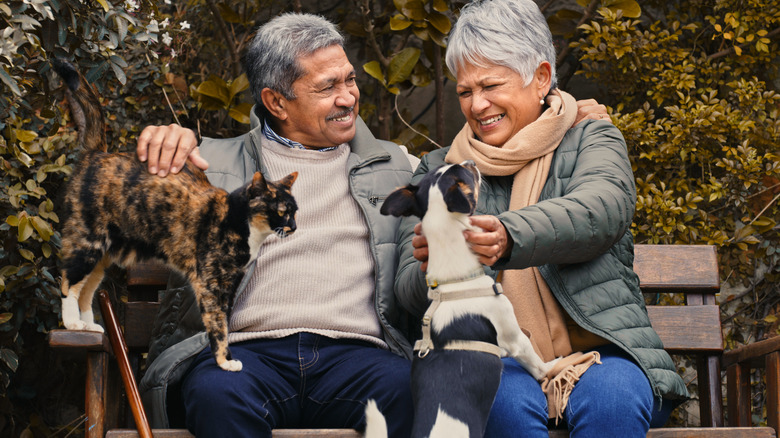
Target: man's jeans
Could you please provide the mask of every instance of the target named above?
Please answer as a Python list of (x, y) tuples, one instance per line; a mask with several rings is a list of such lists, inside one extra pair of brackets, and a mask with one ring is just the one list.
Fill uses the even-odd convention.
[[(569, 428), (571, 438), (645, 437), (650, 426), (659, 427), (665, 423), (677, 403), (664, 399), (660, 412), (655, 402), (648, 379), (637, 365), (615, 346), (597, 348), (601, 355), (601, 364), (593, 365), (583, 374), (571, 393), (562, 421)], [(511, 358), (505, 358), (501, 384), (487, 426), (485, 438), (514, 437), (549, 437), (547, 400), (538, 382)]]
[(308, 333), (301, 333), (280, 339), (254, 340), (230, 345), (232, 356), (242, 362), (244, 368), (239, 372), (228, 372), (217, 367), (209, 348), (199, 355), (183, 382), (182, 393), (186, 411), (186, 427), (198, 437), (270, 437), (273, 428), (364, 428), (364, 406), (368, 399), (374, 399), (386, 418), (391, 436), (409, 438), (413, 413), (410, 386), (410, 362), (390, 352), (360, 341), (338, 340)]

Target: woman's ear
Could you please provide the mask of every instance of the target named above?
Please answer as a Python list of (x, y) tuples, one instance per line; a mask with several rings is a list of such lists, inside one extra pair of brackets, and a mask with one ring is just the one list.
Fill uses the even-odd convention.
[(543, 98), (549, 93), (551, 87), (552, 81), (552, 69), (550, 63), (547, 61), (543, 61), (537, 68), (534, 74), (540, 93), (540, 97)]
[(285, 107), (286, 100), (282, 94), (269, 88), (264, 88), (261, 92), (261, 98), (264, 106), (273, 117), (279, 120), (286, 120), (288, 116)]

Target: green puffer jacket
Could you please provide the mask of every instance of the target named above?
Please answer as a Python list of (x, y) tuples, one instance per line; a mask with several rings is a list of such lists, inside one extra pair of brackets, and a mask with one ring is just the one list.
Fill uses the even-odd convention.
[[(411, 159), (396, 143), (376, 140), (362, 120), (358, 119), (356, 136), (350, 144), (351, 152), (348, 161), (350, 188), (364, 214), (370, 231), (370, 246), (375, 262), (375, 309), (383, 330), (383, 338), (393, 352), (406, 358), (411, 358), (411, 346), (407, 336), (409, 317), (398, 303), (393, 292), (393, 281), (397, 266), (397, 238), (398, 218), (380, 215), (381, 200), (396, 188), (407, 184), (412, 176)], [(173, 276), (161, 301), (161, 309), (155, 322), (147, 360), (148, 368), (139, 385), (143, 402), (146, 407), (152, 427), (159, 428), (184, 425), (182, 407), (178, 399), (178, 386), (192, 361), (208, 344), (193, 292), (181, 276)], [(228, 139), (204, 139), (199, 152), (210, 164), (206, 173), (211, 183), (228, 191), (234, 190), (250, 180), (256, 170), (265, 171), (260, 150), (261, 124), (252, 110), (252, 131), (240, 137)], [(255, 265), (251, 264), (238, 290), (243, 291)]]
[[(483, 176), (476, 214), (496, 215), (503, 223), (514, 242), (511, 254), (486, 271), (495, 278), (499, 270), (538, 267), (557, 300), (577, 324), (621, 347), (633, 357), (648, 377), (656, 397), (680, 399), (688, 396), (685, 385), (657, 334), (651, 327), (637, 277), (633, 270), (633, 238), (629, 230), (634, 212), (636, 195), (633, 176), (624, 138), (616, 127), (606, 122), (584, 121), (568, 131), (555, 153), (548, 179), (537, 204), (515, 211), (508, 211), (512, 176), (499, 177)], [(417, 218), (403, 218), (399, 232), (399, 272), (396, 278), (396, 293), (402, 305), (416, 315), (422, 315), (427, 305), (427, 287), (411, 244)], [(417, 184), (425, 173), (441, 165), (449, 148), (433, 151), (424, 157), (411, 182)]]

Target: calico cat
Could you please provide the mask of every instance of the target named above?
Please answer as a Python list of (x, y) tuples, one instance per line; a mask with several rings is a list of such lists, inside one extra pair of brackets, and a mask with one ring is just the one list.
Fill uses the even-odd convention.
[(94, 322), (91, 304), (94, 292), (102, 280), (105, 268), (114, 263), (125, 266), (144, 260), (157, 259), (183, 274), (189, 281), (195, 293), (216, 363), (224, 370), (241, 371), (241, 361), (232, 359), (228, 347), (228, 322), (234, 294), (247, 266), (255, 259), (260, 245), (273, 232), (283, 237), (295, 231), (296, 203), (290, 191), (297, 176), (297, 171), (276, 182), (267, 182), (260, 172), (255, 173), (251, 182), (230, 193), (211, 185), (202, 171), (189, 163), (178, 173), (163, 178), (148, 173), (144, 164), (131, 153), (107, 153), (102, 107), (94, 90), (69, 62), (57, 60), (52, 65), (68, 86), (70, 106), (84, 115), (83, 149), (66, 188), (62, 234), (62, 320), (66, 329), (104, 331)]

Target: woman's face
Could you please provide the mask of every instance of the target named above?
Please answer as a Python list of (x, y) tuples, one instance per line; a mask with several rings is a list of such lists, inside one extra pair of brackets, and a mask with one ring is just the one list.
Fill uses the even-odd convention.
[(550, 85), (550, 65), (544, 61), (537, 69), (530, 84), (526, 87), (520, 75), (510, 68), (494, 65), (486, 68), (464, 63), (458, 71), (457, 88), (461, 109), (471, 128), (481, 141), (493, 146), (502, 147), (506, 141), (541, 115), (541, 99), (548, 93)]

